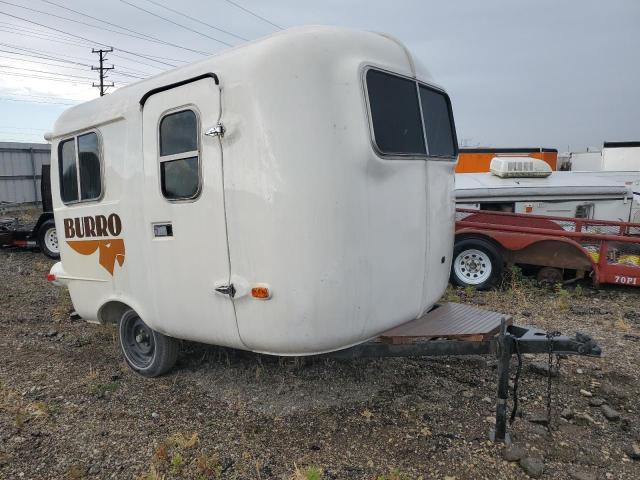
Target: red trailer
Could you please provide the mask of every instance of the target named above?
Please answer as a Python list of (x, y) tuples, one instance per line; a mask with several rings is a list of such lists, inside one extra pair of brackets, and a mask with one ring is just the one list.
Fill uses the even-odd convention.
[(577, 218), (553, 217), (499, 212), (458, 209), (456, 213), (456, 234), (451, 274), (451, 283), (483, 289), (490, 288), (499, 279), (505, 264), (513, 264), (536, 267), (538, 280), (556, 283), (583, 277), (588, 273), (596, 286), (608, 283), (640, 287), (640, 224)]

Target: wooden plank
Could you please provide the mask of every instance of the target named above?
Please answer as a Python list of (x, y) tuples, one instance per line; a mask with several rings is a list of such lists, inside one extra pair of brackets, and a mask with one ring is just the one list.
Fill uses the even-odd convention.
[(423, 316), (380, 334), (379, 339), (383, 343), (398, 344), (415, 343), (421, 341), (427, 341), (431, 339), (453, 339), (469, 341), (486, 341), (498, 333), (502, 319), (507, 320), (507, 325), (511, 325), (512, 321), (511, 317), (497, 312), (488, 311), (472, 306), (454, 303), (448, 303), (437, 307)]

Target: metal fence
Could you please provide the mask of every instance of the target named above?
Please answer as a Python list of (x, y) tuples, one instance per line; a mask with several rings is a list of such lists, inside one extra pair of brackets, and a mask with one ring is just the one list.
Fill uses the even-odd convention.
[(0, 206), (8, 206), (27, 203), (36, 204), (42, 202), (40, 185), (42, 164), (50, 164), (50, 145), (34, 143), (0, 142)]

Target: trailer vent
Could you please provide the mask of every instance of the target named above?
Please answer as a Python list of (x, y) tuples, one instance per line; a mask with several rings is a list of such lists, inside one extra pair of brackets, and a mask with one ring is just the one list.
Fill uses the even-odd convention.
[(526, 177), (548, 177), (552, 172), (550, 166), (542, 160), (529, 157), (495, 157), (491, 160), (490, 167), (491, 173), (501, 178)]

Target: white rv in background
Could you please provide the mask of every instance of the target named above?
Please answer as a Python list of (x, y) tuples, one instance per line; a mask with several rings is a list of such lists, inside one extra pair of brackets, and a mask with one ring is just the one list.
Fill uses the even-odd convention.
[(632, 141), (628, 142), (604, 142), (601, 150), (592, 149), (588, 149), (584, 152), (570, 152), (568, 160), (572, 171), (600, 171), (623, 172), (631, 172), (640, 173), (640, 141)]
[(76, 311), (89, 322), (117, 322), (124, 358), (133, 369), (149, 377), (161, 374), (174, 365), (178, 338), (278, 355), (305, 355), (337, 350), (368, 340), (381, 332), (421, 316), (442, 296), (448, 281), (453, 243), (455, 212), (453, 189), (457, 143), (449, 98), (400, 42), (386, 35), (327, 27), (307, 27), (288, 30), (136, 83), (101, 98), (68, 109), (59, 118), (52, 133), (52, 194), (62, 260), (51, 269), (50, 280), (68, 287)]
[(585, 151), (575, 152), (570, 152), (567, 159), (569, 166), (568, 170), (575, 171), (598, 171), (602, 170), (602, 151), (599, 149), (593, 149), (589, 148)]
[(640, 172), (640, 142), (604, 142), (602, 152), (602, 165), (601, 170), (606, 171), (615, 171), (620, 172), (624, 171), (635, 172)]
[[(546, 176), (532, 174), (533, 166), (525, 170), (514, 167), (509, 174), (502, 174), (496, 170), (488, 173), (474, 173), (456, 174), (456, 203), (459, 208), (500, 211), (538, 215), (561, 216), (640, 223), (640, 173), (622, 172), (595, 172), (551, 171), (545, 163), (536, 159), (529, 159), (530, 163), (542, 169), (548, 169)], [(514, 160), (496, 158), (492, 162), (492, 168), (500, 163), (500, 168), (509, 168), (509, 164), (518, 163)]]

